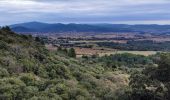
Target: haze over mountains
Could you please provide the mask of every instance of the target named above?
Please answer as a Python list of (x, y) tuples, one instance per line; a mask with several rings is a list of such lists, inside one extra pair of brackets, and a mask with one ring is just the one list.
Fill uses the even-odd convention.
[(21, 32), (25, 33), (30, 32), (50, 33), (65, 32), (99, 32), (97, 33), (104, 32), (132, 32), (149, 33), (161, 34), (164, 33), (170, 33), (170, 25), (158, 25), (154, 24), (148, 25), (136, 25), (118, 24), (73, 24), (75, 23), (67, 24), (57, 23), (51, 24), (47, 23), (35, 22), (28, 22), (26, 23), (22, 23), (11, 25), (10, 26), (13, 31), (17, 32)]

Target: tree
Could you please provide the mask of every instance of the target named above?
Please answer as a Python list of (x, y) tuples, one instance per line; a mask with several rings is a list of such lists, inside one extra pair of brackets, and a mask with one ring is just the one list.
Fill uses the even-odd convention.
[(35, 41), (41, 43), (43, 46), (45, 44), (43, 40), (42, 41), (40, 37), (35, 37)]
[(64, 47), (63, 52), (67, 54), (68, 52), (69, 51), (65, 48)]
[(170, 82), (170, 54), (162, 54), (161, 57), (160, 61), (158, 65), (158, 68), (156, 74), (156, 78), (161, 81), (164, 82)]
[(39, 37), (35, 37), (35, 41), (40, 42), (40, 38)]
[(164, 54), (161, 54), (160, 56), (160, 60), (158, 64), (158, 67), (147, 67), (140, 73), (135, 73), (131, 75), (130, 80), (130, 86), (132, 89), (130, 97), (131, 99), (129, 100), (169, 100), (170, 98), (170, 92), (169, 94), (170, 88), (169, 89), (170, 83), (170, 54), (166, 54), (168, 53)]
[(60, 45), (57, 49), (57, 51), (62, 51), (63, 50), (61, 46)]
[(83, 54), (82, 58), (88, 60), (88, 56), (84, 55)]
[(76, 58), (76, 53), (74, 48), (71, 48), (70, 50), (69, 48), (68, 55), (70, 57)]
[(6, 27), (2, 27), (1, 30), (8, 32), (11, 32), (11, 30), (9, 26), (4, 26)]

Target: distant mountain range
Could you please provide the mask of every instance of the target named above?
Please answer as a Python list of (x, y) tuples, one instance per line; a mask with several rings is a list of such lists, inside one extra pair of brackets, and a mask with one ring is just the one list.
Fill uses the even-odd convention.
[(27, 33), (27, 32), (29, 33), (33, 32), (48, 33), (66, 32), (102, 32), (130, 32), (151, 33), (155, 33), (159, 34), (164, 33), (170, 33), (170, 25), (158, 25), (154, 24), (148, 25), (136, 25), (118, 24), (73, 24), (75, 23), (67, 24), (62, 24), (60, 23), (52, 24), (37, 22), (30, 22), (26, 23), (22, 23), (18, 24), (10, 25), (11, 29), (16, 32)]

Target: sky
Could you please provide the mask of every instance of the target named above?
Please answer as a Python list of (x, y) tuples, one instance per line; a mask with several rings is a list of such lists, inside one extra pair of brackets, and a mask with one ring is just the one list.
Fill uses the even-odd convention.
[(0, 25), (7, 25), (26, 22), (35, 21), (50, 23), (102, 23), (123, 24), (170, 24), (170, 0), (0, 0)]

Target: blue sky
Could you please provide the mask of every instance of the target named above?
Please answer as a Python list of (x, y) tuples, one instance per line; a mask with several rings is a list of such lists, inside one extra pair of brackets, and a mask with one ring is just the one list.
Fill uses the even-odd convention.
[(0, 25), (7, 25), (17, 23), (27, 22), (32, 21), (36, 21), (52, 23), (103, 23), (124, 24), (170, 24), (170, 0), (0, 0)]

